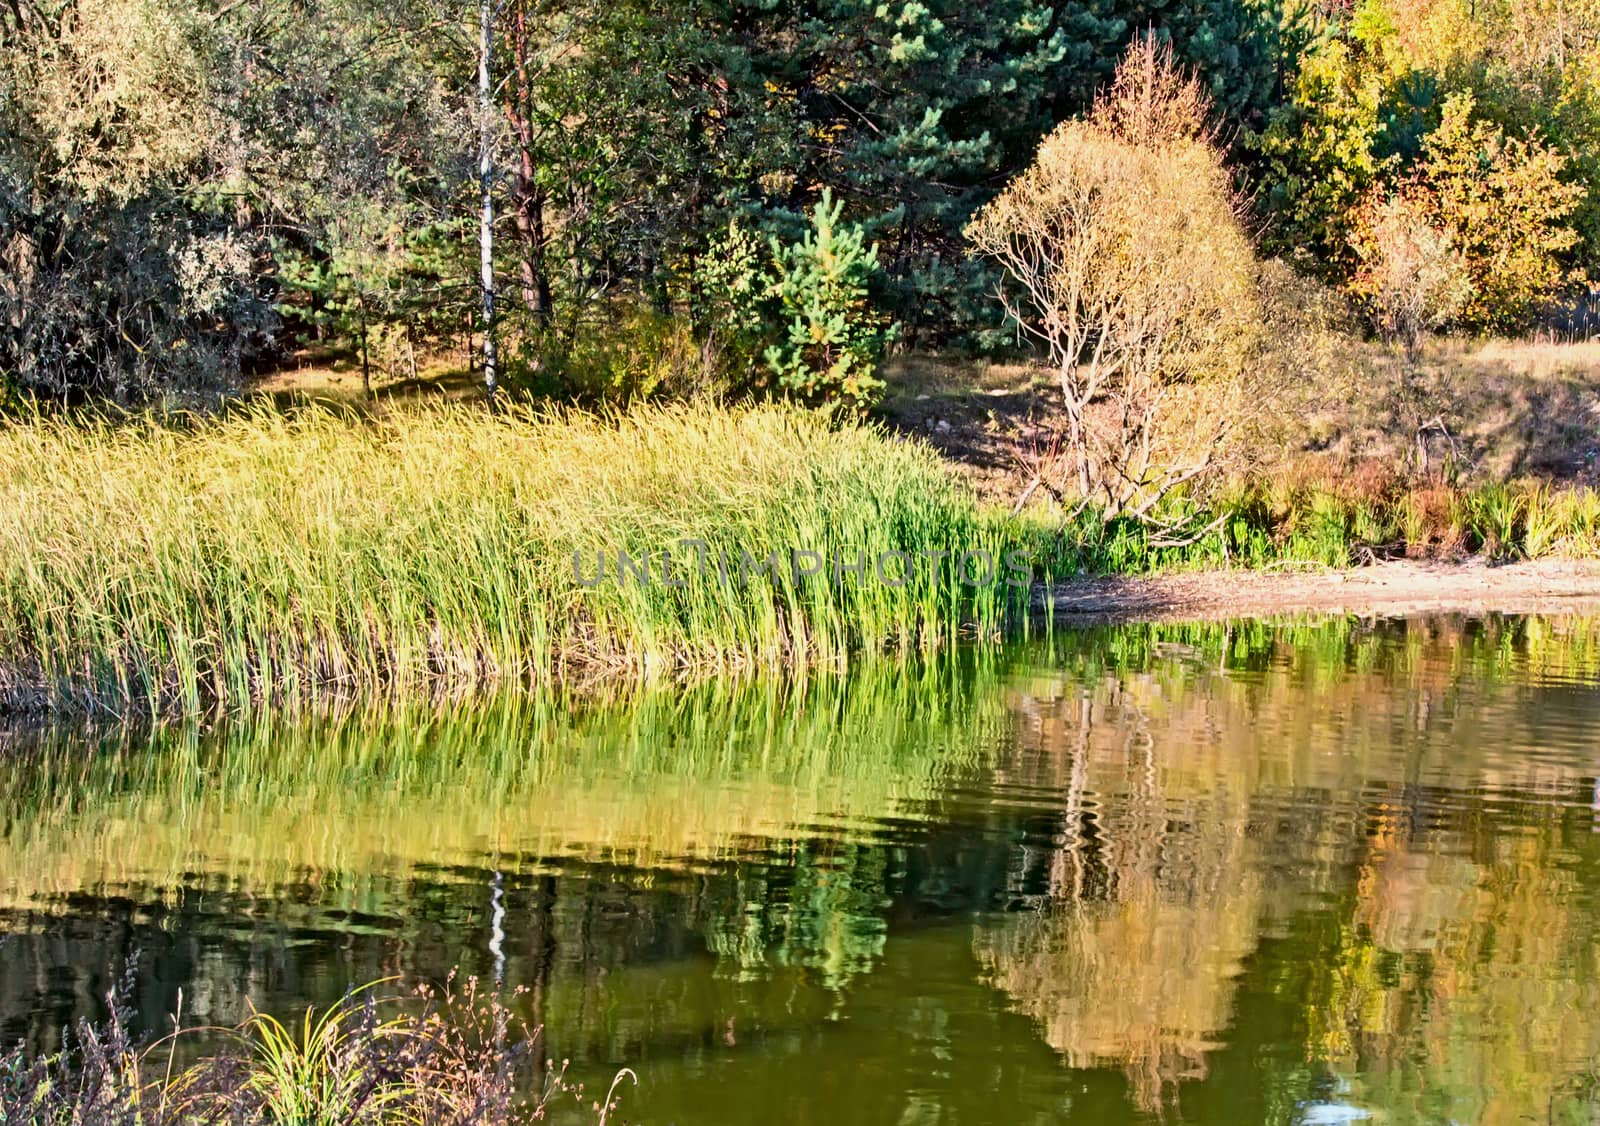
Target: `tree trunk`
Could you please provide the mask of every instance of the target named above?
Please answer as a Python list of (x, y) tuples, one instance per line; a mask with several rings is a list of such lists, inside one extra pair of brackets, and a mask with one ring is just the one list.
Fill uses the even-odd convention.
[(494, 0), (480, 0), (479, 11), (480, 30), (478, 84), (480, 127), (480, 159), (479, 170), (481, 205), (479, 241), (481, 286), (482, 290), (483, 374), (486, 395), (492, 398), (497, 390), (498, 363), (495, 324), (494, 235), (493, 178), (493, 94), (490, 71), (494, 28)]
[(360, 343), (364, 398), (370, 400), (372, 395), (368, 341), (368, 324), (366, 304), (364, 296), (358, 299), (358, 306), (360, 314)]
[(529, 30), (527, 24), (527, 2), (517, 4), (511, 28), (516, 84), (514, 96), (506, 99), (507, 113), (517, 143), (519, 160), (512, 181), (513, 207), (516, 225), (523, 245), (521, 268), (522, 303), (540, 329), (547, 327), (553, 315), (551, 288), (545, 260), (547, 237), (545, 225), (546, 192), (538, 183), (533, 120), (534, 95), (529, 70)]
[(523, 260), (521, 264), (523, 304), (540, 328), (547, 327), (552, 317), (552, 294), (544, 259), (546, 237), (544, 217), (544, 190), (533, 186), (531, 154), (524, 149), (522, 155), (524, 167), (515, 175), (513, 184), (517, 227), (524, 244)]

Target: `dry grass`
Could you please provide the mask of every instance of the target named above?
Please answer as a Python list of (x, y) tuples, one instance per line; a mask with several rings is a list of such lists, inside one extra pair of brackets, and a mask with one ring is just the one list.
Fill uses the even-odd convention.
[[(1281, 390), (1281, 405), (1243, 437), (1246, 448), (1234, 468), (1242, 476), (1260, 478), (1341, 477), (1378, 471), (1395, 476), (1415, 467), (1415, 420), (1441, 422), (1426, 434), (1431, 469), (1468, 486), (1528, 479), (1555, 485), (1600, 484), (1600, 342), (1428, 339), (1417, 372), (1409, 379), (1401, 354), (1356, 336), (1336, 310), (1305, 308), (1316, 299), (1297, 295), (1292, 310), (1268, 309), (1279, 346), (1264, 358)], [(958, 465), (980, 495), (997, 502), (1012, 503), (1023, 488), (1023, 463), (1046, 447), (1060, 407), (1049, 372), (1037, 365), (986, 363), (922, 355), (898, 358), (886, 374), (892, 391), (883, 409), (893, 427), (925, 439)]]
[(1431, 339), (1424, 344), (1416, 371), (1408, 371), (1404, 357), (1377, 344), (1348, 337), (1329, 350), (1305, 381), (1304, 425), (1288, 427), (1281, 435), (1287, 457), (1309, 450), (1351, 461), (1371, 459), (1405, 462), (1414, 442), (1413, 420), (1441, 422), (1427, 437), (1431, 460), (1474, 482), (1503, 481), (1526, 475), (1554, 480), (1595, 482), (1600, 453), (1600, 342), (1558, 343), (1536, 341)]

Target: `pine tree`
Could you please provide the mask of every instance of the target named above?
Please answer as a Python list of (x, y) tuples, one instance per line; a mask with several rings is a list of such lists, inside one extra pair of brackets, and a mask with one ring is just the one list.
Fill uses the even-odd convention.
[(938, 0), (880, 3), (873, 0), (829, 0), (814, 7), (783, 3), (745, 8), (739, 30), (752, 63), (800, 121), (808, 144), (798, 167), (777, 180), (788, 196), (762, 200), (778, 213), (770, 222), (791, 235), (820, 185), (834, 188), (846, 211), (880, 241), (892, 308), (914, 335), (920, 318), (943, 322), (973, 313), (963, 300), (986, 287), (963, 254), (958, 232), (971, 214), (1029, 154), (1050, 121), (1046, 103), (1052, 71), (1065, 54), (1065, 40), (1049, 6), (1028, 0), (1004, 0), (983, 4)]
[(776, 276), (769, 290), (777, 304), (777, 316), (788, 325), (785, 340), (767, 349), (764, 357), (781, 388), (807, 403), (836, 406), (859, 413), (874, 402), (883, 385), (874, 372), (890, 336), (883, 319), (873, 307), (868, 290), (879, 269), (877, 245), (868, 246), (861, 227), (841, 222), (843, 204), (826, 191), (813, 213), (813, 229), (798, 243), (771, 242)]

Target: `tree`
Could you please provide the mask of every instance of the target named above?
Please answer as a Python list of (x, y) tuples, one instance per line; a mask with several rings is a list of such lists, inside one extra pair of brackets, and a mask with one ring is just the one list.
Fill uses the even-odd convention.
[(1386, 195), (1376, 191), (1355, 218), (1354, 247), (1361, 263), (1348, 288), (1364, 306), (1375, 327), (1389, 339), (1401, 342), (1406, 360), (1401, 370), (1396, 407), (1415, 437), (1416, 468), (1425, 474), (1428, 468), (1427, 431), (1446, 430), (1443, 417), (1429, 405), (1416, 376), (1425, 332), (1445, 327), (1458, 317), (1471, 298), (1472, 284), (1466, 260), (1447, 233), (1429, 219), (1437, 211), (1420, 188), (1407, 193)]
[(492, 398), (496, 392), (498, 366), (495, 305), (494, 233), (495, 224), (493, 155), (495, 134), (495, 109), (491, 77), (494, 43), (494, 10), (496, 0), (479, 0), (478, 106), (479, 130), (479, 178), (481, 209), (479, 229), (483, 381), (486, 394)]
[(942, 330), (938, 322), (971, 317), (978, 280), (969, 269), (944, 270), (945, 263), (961, 266), (959, 231), (976, 208), (992, 194), (994, 179), (1023, 158), (1050, 123), (1047, 95), (1067, 40), (1048, 7), (1030, 0), (975, 4), (952, 0), (886, 5), (870, 0), (831, 0), (799, 23), (803, 77), (796, 91), (802, 113), (813, 134), (823, 139), (811, 178), (837, 186), (850, 211), (880, 239), (892, 307), (912, 332)]
[(1459, 318), (1473, 327), (1513, 331), (1526, 324), (1568, 279), (1562, 256), (1579, 244), (1578, 235), (1567, 223), (1583, 196), (1583, 187), (1566, 182), (1567, 159), (1536, 135), (1519, 139), (1474, 116), (1474, 100), (1468, 92), (1447, 98), (1438, 127), (1428, 135), (1417, 173), (1429, 219), (1460, 252), (1471, 284)]
[(760, 388), (772, 385), (803, 403), (860, 414), (876, 402), (884, 386), (875, 371), (893, 334), (886, 315), (879, 310), (871, 290), (882, 280), (877, 245), (868, 246), (862, 227), (842, 221), (843, 204), (825, 189), (802, 239), (791, 242), (769, 237), (764, 259), (760, 239), (735, 221), (716, 243), (697, 277), (706, 320), (722, 329), (710, 342), (725, 353), (723, 362), (737, 368), (748, 363), (755, 371), (733, 372), (736, 381)]
[(867, 247), (861, 228), (841, 223), (842, 204), (825, 191), (813, 214), (813, 228), (798, 244), (771, 244), (776, 274), (770, 290), (777, 303), (777, 316), (789, 326), (783, 340), (767, 348), (763, 356), (780, 387), (809, 404), (828, 404), (859, 413), (875, 401), (883, 385), (874, 373), (890, 335), (884, 317), (875, 311), (868, 290), (879, 271), (878, 246)]
[(1429, 220), (1436, 206), (1413, 195), (1373, 193), (1355, 219), (1354, 249), (1362, 265), (1351, 280), (1350, 291), (1364, 302), (1375, 325), (1389, 338), (1400, 341), (1411, 365), (1419, 359), (1424, 332), (1444, 328), (1456, 318), (1471, 297), (1471, 281), (1465, 259), (1446, 233)]
[(1393, 162), (1381, 149), (1388, 86), (1384, 77), (1369, 66), (1361, 41), (1336, 38), (1305, 54), (1285, 101), (1274, 108), (1264, 129), (1246, 139), (1257, 155), (1255, 175), (1263, 187), (1263, 204), (1272, 221), (1268, 236), (1273, 247), (1297, 259), (1301, 265), (1332, 280), (1342, 280), (1349, 265), (1350, 222), (1361, 202)]
[(425, 33), (437, 16), (424, 3), (330, 0), (310, 7), (264, 0), (253, 7), (250, 34), (235, 37), (213, 83), (213, 96), (233, 126), (226, 140), (227, 189), (238, 221), (262, 237), (272, 262), (256, 279), (282, 318), (284, 344), (309, 327), (358, 343), (366, 374), (375, 343), (384, 349), (391, 369), (401, 341), (409, 361), (416, 345), (459, 332), (475, 292), (462, 242), (470, 216), (465, 197), (473, 153), (464, 89), (451, 80), (443, 50)]
[(1268, 219), (1268, 240), (1335, 284), (1347, 283), (1362, 267), (1353, 253), (1358, 218), (1373, 192), (1436, 200), (1429, 222), (1446, 232), (1471, 265), (1475, 295), (1460, 314), (1464, 325), (1508, 331), (1524, 328), (1575, 267), (1594, 273), (1600, 241), (1600, 101), (1591, 78), (1600, 45), (1600, 8), (1585, 0), (1576, 4), (1489, 0), (1361, 0), (1342, 13), (1336, 11), (1303, 49), (1296, 78), (1263, 127), (1245, 136)]
[[(995, 259), (1006, 274), (999, 297), (1015, 322), (1044, 347), (1057, 373), (1066, 415), (1064, 439), (1080, 504), (1099, 503), (1107, 516), (1148, 517), (1164, 496), (1210, 469), (1217, 444), (1236, 419), (1245, 356), (1239, 350), (1253, 332), (1253, 259), (1220, 154), (1209, 139), (1209, 102), (1196, 80), (1177, 67), (1170, 49), (1147, 37), (1132, 47), (1089, 121), (1066, 123), (1043, 142), (1034, 163), (977, 215), (967, 232), (976, 250)], [(1176, 449), (1170, 427), (1175, 414), (1184, 415), (1184, 436)]]
[(243, 334), (260, 324), (263, 307), (251, 301), (243, 283), (254, 262), (253, 248), (200, 188), (215, 181), (210, 149), (222, 126), (209, 95), (218, 29), (199, 12), (169, 0), (59, 0), (0, 8), (0, 380), (32, 394), (64, 399), (95, 393), (131, 401), (164, 390), (202, 391), (215, 387), (235, 363)]
[[(68, 399), (93, 394), (129, 401), (231, 388), (246, 357), (266, 355), (298, 319), (358, 322), (395, 314), (447, 308), (465, 277), (439, 259), (437, 233), (456, 218), (465, 147), (432, 50), (399, 33), (430, 22), (425, 0), (179, 4), (168, 0), (59, 0), (0, 9), (0, 252), (8, 267), (1, 282), (0, 374), (36, 394)], [(308, 292), (294, 289), (309, 278), (322, 279)]]

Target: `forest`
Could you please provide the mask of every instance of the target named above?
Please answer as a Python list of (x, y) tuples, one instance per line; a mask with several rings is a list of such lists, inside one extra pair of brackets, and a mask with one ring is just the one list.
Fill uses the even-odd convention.
[[(1131, 43), (1155, 44), (1204, 99), (1189, 129), (1215, 150), (1224, 172), (1207, 225), (1239, 227), (1255, 260), (1276, 262), (1348, 299), (1366, 330), (1404, 342), (1435, 330), (1515, 334), (1555, 325), (1585, 331), (1600, 247), (1600, 6), (1579, 0), (1141, 0), (1038, 2), (698, 0), (672, 5), (581, 0), (9, 0), (0, 13), (0, 384), (11, 398), (132, 403), (204, 399), (317, 345), (347, 348), (371, 382), (415, 376), (434, 359), (485, 375), (484, 327), (492, 329), (494, 382), (535, 395), (589, 403), (697, 393), (770, 394), (866, 410), (882, 395), (885, 352), (1012, 356), (1029, 352), (1028, 313), (997, 299), (1007, 264), (972, 220), (1038, 158), (1046, 137), (1089, 114)], [(1279, 291), (1292, 284), (1278, 274), (1242, 282)]]

